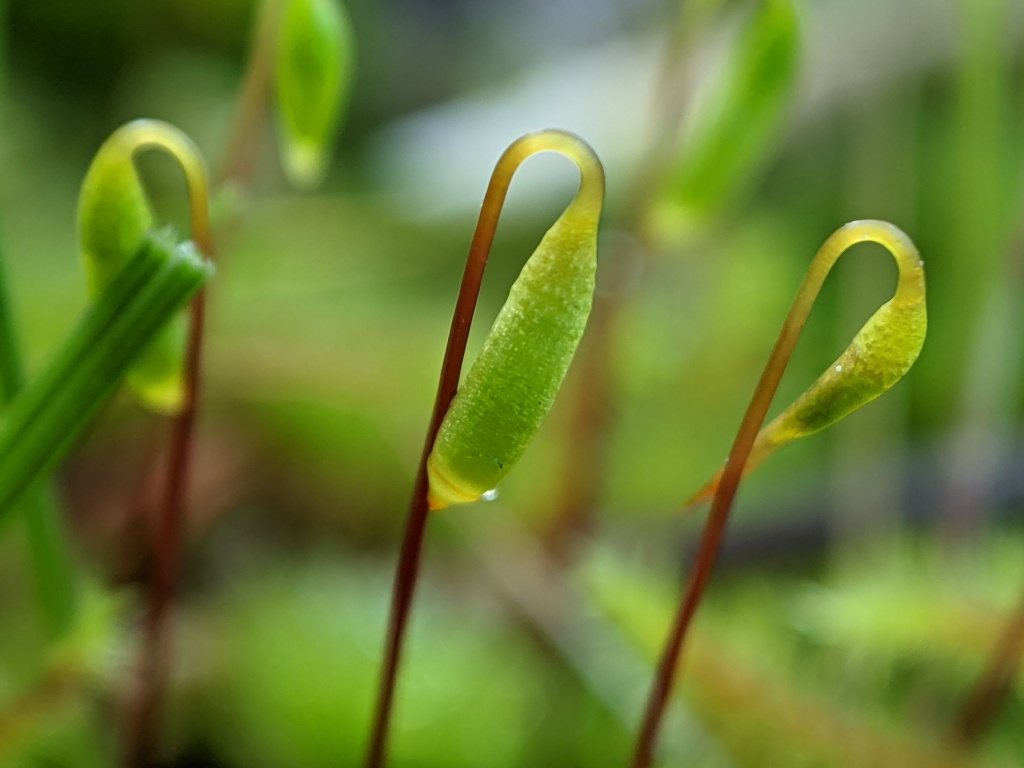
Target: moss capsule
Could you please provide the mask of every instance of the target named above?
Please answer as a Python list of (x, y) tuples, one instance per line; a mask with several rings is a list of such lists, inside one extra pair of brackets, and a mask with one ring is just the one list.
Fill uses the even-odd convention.
[[(143, 147), (157, 146), (173, 154), (185, 171), (193, 207), (206, 205), (205, 171), (197, 150), (185, 134), (168, 124), (152, 120), (138, 120), (120, 127), (104, 143), (94, 157), (83, 181), (78, 202), (78, 234), (87, 288), (93, 298), (99, 296), (140, 248), (145, 234), (154, 226), (153, 213), (133, 161), (134, 153)], [(183, 318), (177, 317), (145, 348), (125, 378), (128, 386), (147, 407), (162, 413), (174, 413), (181, 408), (183, 396), (183, 355), (185, 331)]]
[[(847, 224), (832, 235), (822, 246), (808, 270), (793, 310), (808, 311), (825, 276), (840, 255), (852, 244), (866, 240), (880, 243), (890, 251), (898, 266), (898, 281), (894, 295), (873, 314), (838, 359), (794, 402), (758, 433), (743, 471), (749, 472), (778, 447), (790, 441), (822, 430), (883, 393), (903, 377), (918, 357), (924, 342), (927, 326), (923, 261), (909, 237), (895, 226), (883, 221), (865, 220)], [(693, 503), (713, 495), (722, 474), (721, 469), (689, 502)]]
[(427, 463), (430, 507), (436, 509), (476, 499), (492, 488), (511, 470), (547, 415), (564, 378), (586, 324), (594, 290), (597, 250), (597, 229), (603, 199), (604, 181), (599, 159), (581, 139), (561, 132), (549, 131), (524, 137), (510, 147), (494, 172), (497, 177), (504, 164), (517, 165), (524, 156), (543, 149), (554, 149), (573, 159), (581, 169), (581, 185), (574, 199), (550, 228), (516, 280), (479, 353), (442, 422)]
[(354, 57), (354, 44), (349, 21), (339, 0), (285, 0), (280, 23), (275, 68), (275, 84), (279, 133), (284, 169), (291, 183), (300, 188), (313, 187), (321, 181), (329, 163), (333, 135), (347, 99)]

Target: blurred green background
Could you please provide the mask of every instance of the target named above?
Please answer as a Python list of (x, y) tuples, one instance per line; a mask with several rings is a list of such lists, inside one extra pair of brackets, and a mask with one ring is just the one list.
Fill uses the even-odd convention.
[[(497, 498), (432, 517), (390, 751), (396, 767), (625, 765), (645, 688), (702, 519), (680, 505), (722, 462), (806, 264), (828, 234), (850, 219), (887, 218), (911, 234), (926, 262), (931, 327), (920, 361), (901, 384), (830, 430), (779, 451), (743, 484), (718, 570), (684, 660), (681, 695), (664, 728), (664, 766), (1024, 766), (1024, 661), (1018, 648), (992, 720), (975, 739), (957, 739), (953, 727), (973, 685), (1024, 600), (1022, 290), (1024, 275), (1024, 5), (1014, 0), (687, 0), (534, 0), (513, 4), (492, 0), (348, 0), (357, 49), (352, 94), (326, 184), (313, 194), (290, 191), (279, 168), (269, 112), (250, 127), (262, 151), (249, 179), (216, 198), (220, 267), (212, 287), (204, 392), (163, 748), (167, 766), (357, 766), (366, 737), (398, 543), (467, 246), (490, 171), (503, 148), (524, 131), (557, 125), (587, 137), (607, 166), (609, 192), (601, 239), (598, 313), (551, 417)], [(119, 124), (142, 115), (171, 121), (193, 136), (215, 171), (224, 160), (257, 10), (252, 0), (0, 0), (0, 243), (31, 372), (39, 370), (86, 303), (73, 225), (78, 187), (96, 147)], [(155, 489), (148, 481), (167, 428), (120, 395), (58, 474), (59, 490), (77, 558), (90, 578), (86, 611), (71, 643), (45, 647), (32, 604), (23, 533), (15, 520), (0, 539), (0, 766), (113, 766), (148, 571)], [(895, 284), (892, 261), (880, 247), (860, 245), (840, 261), (822, 292), (778, 395), (776, 413), (835, 358)], [(470, 359), (524, 260), (576, 188), (575, 170), (547, 155), (527, 163), (511, 186), (471, 338)], [(186, 229), (182, 183), (169, 161), (145, 156), (140, 163), (160, 216)]]

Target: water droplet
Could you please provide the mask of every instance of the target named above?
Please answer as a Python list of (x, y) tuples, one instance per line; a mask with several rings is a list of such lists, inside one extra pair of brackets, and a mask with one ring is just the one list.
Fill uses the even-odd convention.
[(499, 491), (495, 488), (486, 491), (481, 495), (481, 499), (488, 502), (493, 501), (499, 497)]
[(919, 259), (919, 266), (924, 266), (924, 262), (922, 258), (920, 261)]
[(842, 365), (836, 365), (835, 367), (835, 371), (837, 372), (841, 372), (842, 370)]

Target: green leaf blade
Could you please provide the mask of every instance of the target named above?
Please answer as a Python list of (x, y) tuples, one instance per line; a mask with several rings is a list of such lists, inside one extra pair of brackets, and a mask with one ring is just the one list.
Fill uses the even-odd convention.
[(93, 415), (119, 383), (141, 351), (209, 277), (212, 269), (189, 244), (174, 246), (165, 235), (147, 234), (137, 253), (81, 319), (46, 370), (17, 397), (0, 419), (0, 522), (33, 483), (66, 455)]

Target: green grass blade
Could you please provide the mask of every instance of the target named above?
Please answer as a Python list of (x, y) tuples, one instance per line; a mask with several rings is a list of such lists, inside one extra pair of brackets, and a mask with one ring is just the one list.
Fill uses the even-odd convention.
[(141, 349), (163, 327), (208, 278), (213, 268), (188, 244), (176, 246), (164, 236), (148, 234), (139, 251), (84, 315), (42, 375), (15, 398), (8, 411), (0, 415), (0, 525), (31, 485), (66, 455), (97, 409), (109, 397)]

